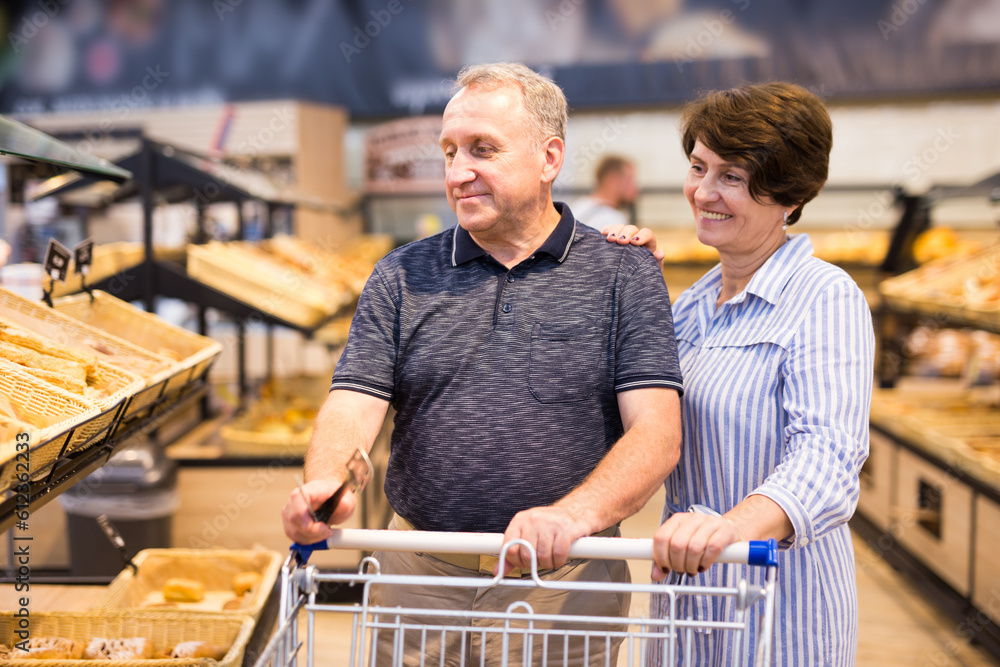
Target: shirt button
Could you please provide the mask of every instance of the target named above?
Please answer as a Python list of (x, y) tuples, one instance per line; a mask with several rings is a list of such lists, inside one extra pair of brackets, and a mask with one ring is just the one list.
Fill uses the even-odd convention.
[(508, 303), (509, 304), (503, 304), (502, 309), (501, 307), (502, 312), (507, 313), (508, 313), (512, 310), (512, 306)]
[(804, 537), (799, 540), (798, 541), (799, 545), (804, 546), (808, 545), (810, 540), (806, 537)]
[(506, 278), (506, 282), (511, 283), (515, 282), (514, 281), (514, 277), (511, 275), (507, 275)]

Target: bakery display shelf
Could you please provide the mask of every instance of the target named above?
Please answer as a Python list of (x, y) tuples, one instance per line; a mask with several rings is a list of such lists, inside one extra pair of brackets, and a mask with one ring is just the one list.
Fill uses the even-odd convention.
[(901, 312), (918, 314), (940, 319), (947, 323), (957, 323), (963, 326), (971, 326), (1000, 333), (1000, 245), (993, 245), (974, 252), (966, 252), (932, 261), (916, 269), (884, 280), (879, 286), (879, 290), (888, 306)]
[(1000, 334), (1000, 311), (992, 312), (971, 310), (960, 306), (946, 306), (942, 304), (892, 296), (888, 296), (882, 293), (882, 310), (911, 322), (930, 323), (940, 327), (972, 328)]
[[(47, 464), (43, 474), (37, 475), (32, 467), (32, 479), (29, 483), (28, 504), (29, 513), (41, 507), (103, 465), (116, 453), (122, 449), (135, 437), (149, 432), (159, 427), (191, 403), (205, 395), (208, 386), (203, 378), (172, 394), (162, 396), (153, 403), (150, 415), (145, 419), (122, 422), (119, 418), (122, 410), (105, 430), (95, 435), (93, 440), (86, 446), (71, 451), (63, 444), (60, 453)], [(17, 496), (11, 488), (0, 503), (0, 534), (14, 527), (18, 521), (18, 512), (25, 507), (19, 505)], [(54, 438), (57, 443), (69, 443), (72, 438), (72, 429)]]
[(996, 385), (971, 385), (959, 378), (908, 376), (896, 388), (875, 390), (872, 401), (870, 455), (865, 464), (857, 513), (851, 522), (852, 528), (890, 564), (907, 575), (914, 585), (928, 594), (961, 627), (970, 627), (975, 640), (1000, 660), (1000, 616), (989, 607), (1000, 572), (1000, 562), (996, 558), (996, 517), (986, 510), (1000, 507), (1000, 388)]
[(143, 298), (143, 285), (149, 274), (157, 286), (159, 295), (195, 303), (202, 306), (219, 310), (240, 321), (282, 326), (309, 336), (330, 322), (352, 311), (356, 306), (356, 300), (345, 303), (336, 311), (306, 326), (266, 312), (229, 294), (190, 277), (180, 266), (167, 262), (148, 262), (137, 266), (127, 272), (127, 281), (123, 281), (121, 275), (95, 284), (94, 289), (109, 291), (123, 301), (135, 301)]
[(984, 393), (951, 388), (942, 391), (926, 390), (916, 391), (876, 390), (872, 403), (870, 420), (871, 426), (888, 435), (902, 445), (985, 494), (1000, 501), (1000, 410), (994, 405), (978, 400)]

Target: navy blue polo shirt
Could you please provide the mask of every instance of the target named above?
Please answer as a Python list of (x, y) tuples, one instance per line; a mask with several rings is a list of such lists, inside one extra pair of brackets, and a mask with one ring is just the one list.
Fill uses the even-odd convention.
[(562, 219), (545, 243), (530, 257), (509, 270), (482, 250), (460, 226), (394, 250), (379, 262), (363, 290), (344, 351), (336, 367), (331, 388), (364, 392), (388, 400), (396, 411), (385, 489), (389, 502), (399, 515), (421, 530), (502, 532), (517, 511), (554, 503), (582, 482), (624, 432), (615, 394), (644, 386), (682, 389), (668, 294), (659, 266), (648, 249), (608, 244), (600, 233), (575, 220), (567, 206), (556, 203)]

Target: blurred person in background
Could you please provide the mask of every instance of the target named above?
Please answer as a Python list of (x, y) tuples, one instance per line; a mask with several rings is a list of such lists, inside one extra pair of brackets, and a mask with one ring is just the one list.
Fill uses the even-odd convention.
[[(687, 106), (682, 119), (682, 146), (691, 164), (683, 188), (691, 207), (700, 241), (719, 250), (720, 263), (677, 298), (674, 308), (675, 328), (685, 387), (682, 403), (683, 442), (680, 463), (667, 479), (663, 524), (655, 533), (653, 579), (679, 583), (686, 574), (691, 585), (734, 586), (741, 578), (760, 586), (765, 573), (739, 565), (710, 566), (725, 546), (740, 541), (775, 538), (780, 546), (774, 636), (774, 665), (854, 665), (857, 643), (857, 600), (853, 544), (848, 524), (859, 498), (859, 470), (867, 457), (874, 360), (874, 335), (870, 311), (862, 292), (845, 271), (813, 257), (809, 236), (785, 233), (826, 182), (832, 139), (831, 121), (822, 100), (802, 87), (785, 83), (770, 83), (711, 93)], [(727, 633), (693, 634), (693, 664), (724, 666), (751, 662), (760, 625), (760, 604), (752, 608), (749, 638), (738, 655)], [(693, 606), (685, 596), (674, 616), (734, 621), (735, 606), (718, 600)], [(656, 246), (650, 229), (610, 229), (613, 242)], [(664, 618), (668, 612), (666, 596), (653, 596), (652, 613)]]
[(636, 200), (638, 189), (635, 179), (635, 165), (624, 157), (613, 155), (606, 155), (599, 162), (595, 172), (595, 187), (589, 195), (574, 202), (571, 207), (577, 220), (599, 230), (613, 226), (621, 227), (631, 223), (629, 212)]

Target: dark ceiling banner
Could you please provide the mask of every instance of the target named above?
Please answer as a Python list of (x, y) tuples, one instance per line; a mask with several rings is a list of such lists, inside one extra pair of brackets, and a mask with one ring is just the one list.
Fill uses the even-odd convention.
[(0, 56), (0, 112), (13, 114), (94, 109), (127, 112), (133, 108), (294, 97), (344, 106), (358, 119), (436, 113), (448, 98), (451, 78), (465, 64), (505, 60), (519, 60), (555, 78), (575, 109), (677, 104), (701, 90), (775, 79), (793, 80), (828, 98), (913, 97), (1000, 90), (1000, 0), (488, 0), (23, 0), (0, 9), (0, 25), (5, 35)]

